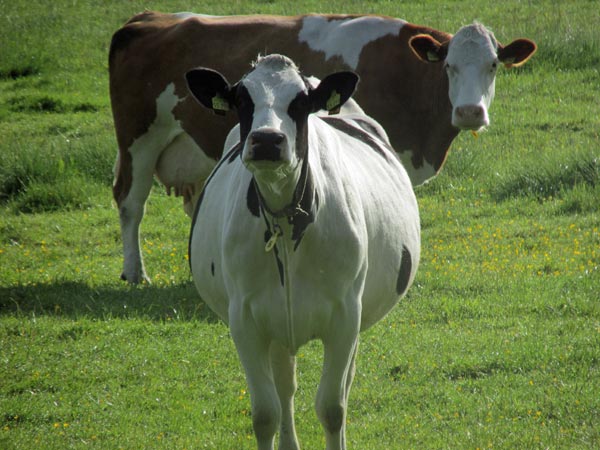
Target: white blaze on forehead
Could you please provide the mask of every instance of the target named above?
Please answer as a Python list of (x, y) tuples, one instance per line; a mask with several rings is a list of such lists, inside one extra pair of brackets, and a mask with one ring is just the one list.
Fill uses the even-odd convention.
[[(279, 55), (271, 55), (257, 60), (252, 71), (244, 77), (242, 81), (254, 103), (254, 114), (253, 129), (265, 126), (279, 128), (282, 121), (291, 120), (287, 114), (288, 107), (292, 100), (301, 92), (306, 92), (306, 85), (295, 64), (289, 58)], [(279, 123), (266, 123), (265, 121), (273, 120), (276, 118)]]
[(450, 64), (463, 64), (474, 63), (479, 61), (487, 63), (492, 61), (496, 58), (497, 52), (497, 42), (492, 32), (481, 24), (476, 23), (461, 28), (451, 40), (448, 50), (447, 62)]
[(306, 42), (312, 50), (324, 52), (327, 60), (337, 55), (341, 57), (348, 66), (355, 70), (358, 64), (363, 47), (370, 42), (387, 35), (397, 35), (402, 27), (406, 22), (402, 20), (372, 16), (335, 20), (329, 20), (325, 17), (319, 16), (308, 16), (303, 21), (303, 26), (298, 37), (300, 42)]

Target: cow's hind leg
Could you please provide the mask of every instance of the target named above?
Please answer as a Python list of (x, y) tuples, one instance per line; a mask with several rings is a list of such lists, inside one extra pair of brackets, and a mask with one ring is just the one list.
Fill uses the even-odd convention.
[[(137, 137), (128, 148), (120, 148), (115, 170), (115, 183), (113, 187), (113, 194), (118, 206), (121, 226), (121, 233), (124, 251), (124, 265), (121, 278), (131, 283), (138, 283), (142, 281), (149, 281), (144, 269), (139, 240), (139, 229), (144, 214), (145, 204), (151, 189), (156, 165), (161, 153), (181, 132), (181, 127), (171, 112), (180, 100), (175, 94), (174, 83), (170, 83), (156, 100), (156, 117), (145, 133)], [(117, 126), (117, 133), (120, 137), (119, 141), (128, 141), (127, 136), (123, 135)]]
[(124, 198), (116, 198), (118, 206), (119, 215), (124, 258), (123, 267), (121, 278), (126, 281), (136, 284), (142, 282), (150, 282), (146, 274), (141, 253), (139, 231), (145, 208), (145, 203), (149, 195), (153, 179), (153, 171), (150, 166), (147, 170), (136, 170), (137, 177)]
[(297, 438), (294, 420), (294, 396), (297, 388), (296, 377), (296, 364), (295, 357), (291, 355), (287, 349), (276, 343), (272, 343), (270, 348), (271, 362), (274, 380), (280, 402), (282, 414), (280, 430), (279, 445), (279, 450), (297, 450), (300, 448)]

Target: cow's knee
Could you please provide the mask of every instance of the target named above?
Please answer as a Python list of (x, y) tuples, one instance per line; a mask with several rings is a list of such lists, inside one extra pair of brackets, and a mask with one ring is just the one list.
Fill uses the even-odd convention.
[(254, 432), (256, 437), (259, 442), (273, 439), (273, 438), (279, 427), (280, 417), (280, 413), (278, 409), (275, 405), (270, 405), (272, 406), (267, 408), (263, 407), (255, 408), (252, 412), (252, 420)]
[(327, 405), (322, 405), (317, 407), (317, 412), (320, 420), (323, 426), (329, 433), (334, 434), (340, 432), (343, 426), (345, 418), (345, 409), (343, 405), (339, 404), (331, 404)]

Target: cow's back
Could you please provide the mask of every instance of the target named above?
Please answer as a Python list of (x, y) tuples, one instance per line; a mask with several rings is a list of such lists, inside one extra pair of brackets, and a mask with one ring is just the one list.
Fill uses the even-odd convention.
[[(320, 77), (338, 70), (355, 70), (363, 80), (354, 96), (363, 109), (388, 130), (393, 147), (400, 152), (421, 147), (440, 136), (429, 136), (429, 130), (417, 125), (422, 122), (421, 114), (436, 120), (447, 115), (449, 105), (445, 88), (435, 69), (416, 60), (407, 43), (411, 35), (425, 31), (399, 19), (371, 16), (338, 15), (318, 16), (212, 16), (150, 13), (146, 12), (133, 18), (113, 35), (109, 61), (111, 97), (120, 148), (128, 148), (133, 139), (144, 133), (156, 115), (155, 101), (168, 84), (175, 83), (174, 92), (181, 100), (173, 112), (182, 127), (210, 157), (217, 159), (220, 155), (227, 131), (234, 125), (234, 118), (216, 119), (189, 99), (183, 73), (198, 66), (214, 68), (230, 80), (238, 79), (249, 70), (259, 54), (277, 53), (287, 55), (301, 67), (304, 73)], [(357, 49), (348, 49), (356, 30), (347, 26), (352, 22), (359, 22), (355, 27), (373, 35), (357, 41)], [(324, 33), (329, 24), (336, 25), (334, 38)], [(118, 130), (126, 125), (130, 117), (137, 117), (131, 129)], [(387, 31), (378, 36), (376, 18)], [(317, 23), (314, 30), (309, 29), (313, 22)]]

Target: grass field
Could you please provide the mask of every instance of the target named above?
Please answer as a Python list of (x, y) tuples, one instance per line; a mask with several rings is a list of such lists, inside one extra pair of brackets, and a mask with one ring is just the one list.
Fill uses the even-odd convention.
[[(524, 68), (499, 71), (490, 129), (475, 139), (465, 132), (456, 139), (442, 175), (416, 191), (422, 214), (423, 259), (410, 294), (384, 321), (363, 334), (348, 416), (348, 447), (356, 449), (600, 449), (600, 13), (594, 1), (338, 1), (126, 1), (0, 1), (0, 403), (0, 449), (143, 449), (254, 449), (245, 379), (227, 329), (196, 296), (186, 261), (188, 222), (179, 202), (155, 185), (143, 224), (143, 250), (152, 286), (130, 287), (119, 280), (122, 260), (118, 216), (111, 199), (112, 168), (116, 151), (108, 94), (107, 57), (111, 34), (133, 14), (147, 8), (168, 11), (191, 10), (213, 14), (251, 13), (350, 12), (387, 14), (452, 32), (476, 19), (491, 27), (502, 42), (525, 36), (538, 42), (539, 51)], [(321, 344), (313, 342), (300, 351), (297, 420), (300, 439), (304, 449), (324, 448), (323, 434), (312, 407), (321, 368)]]

